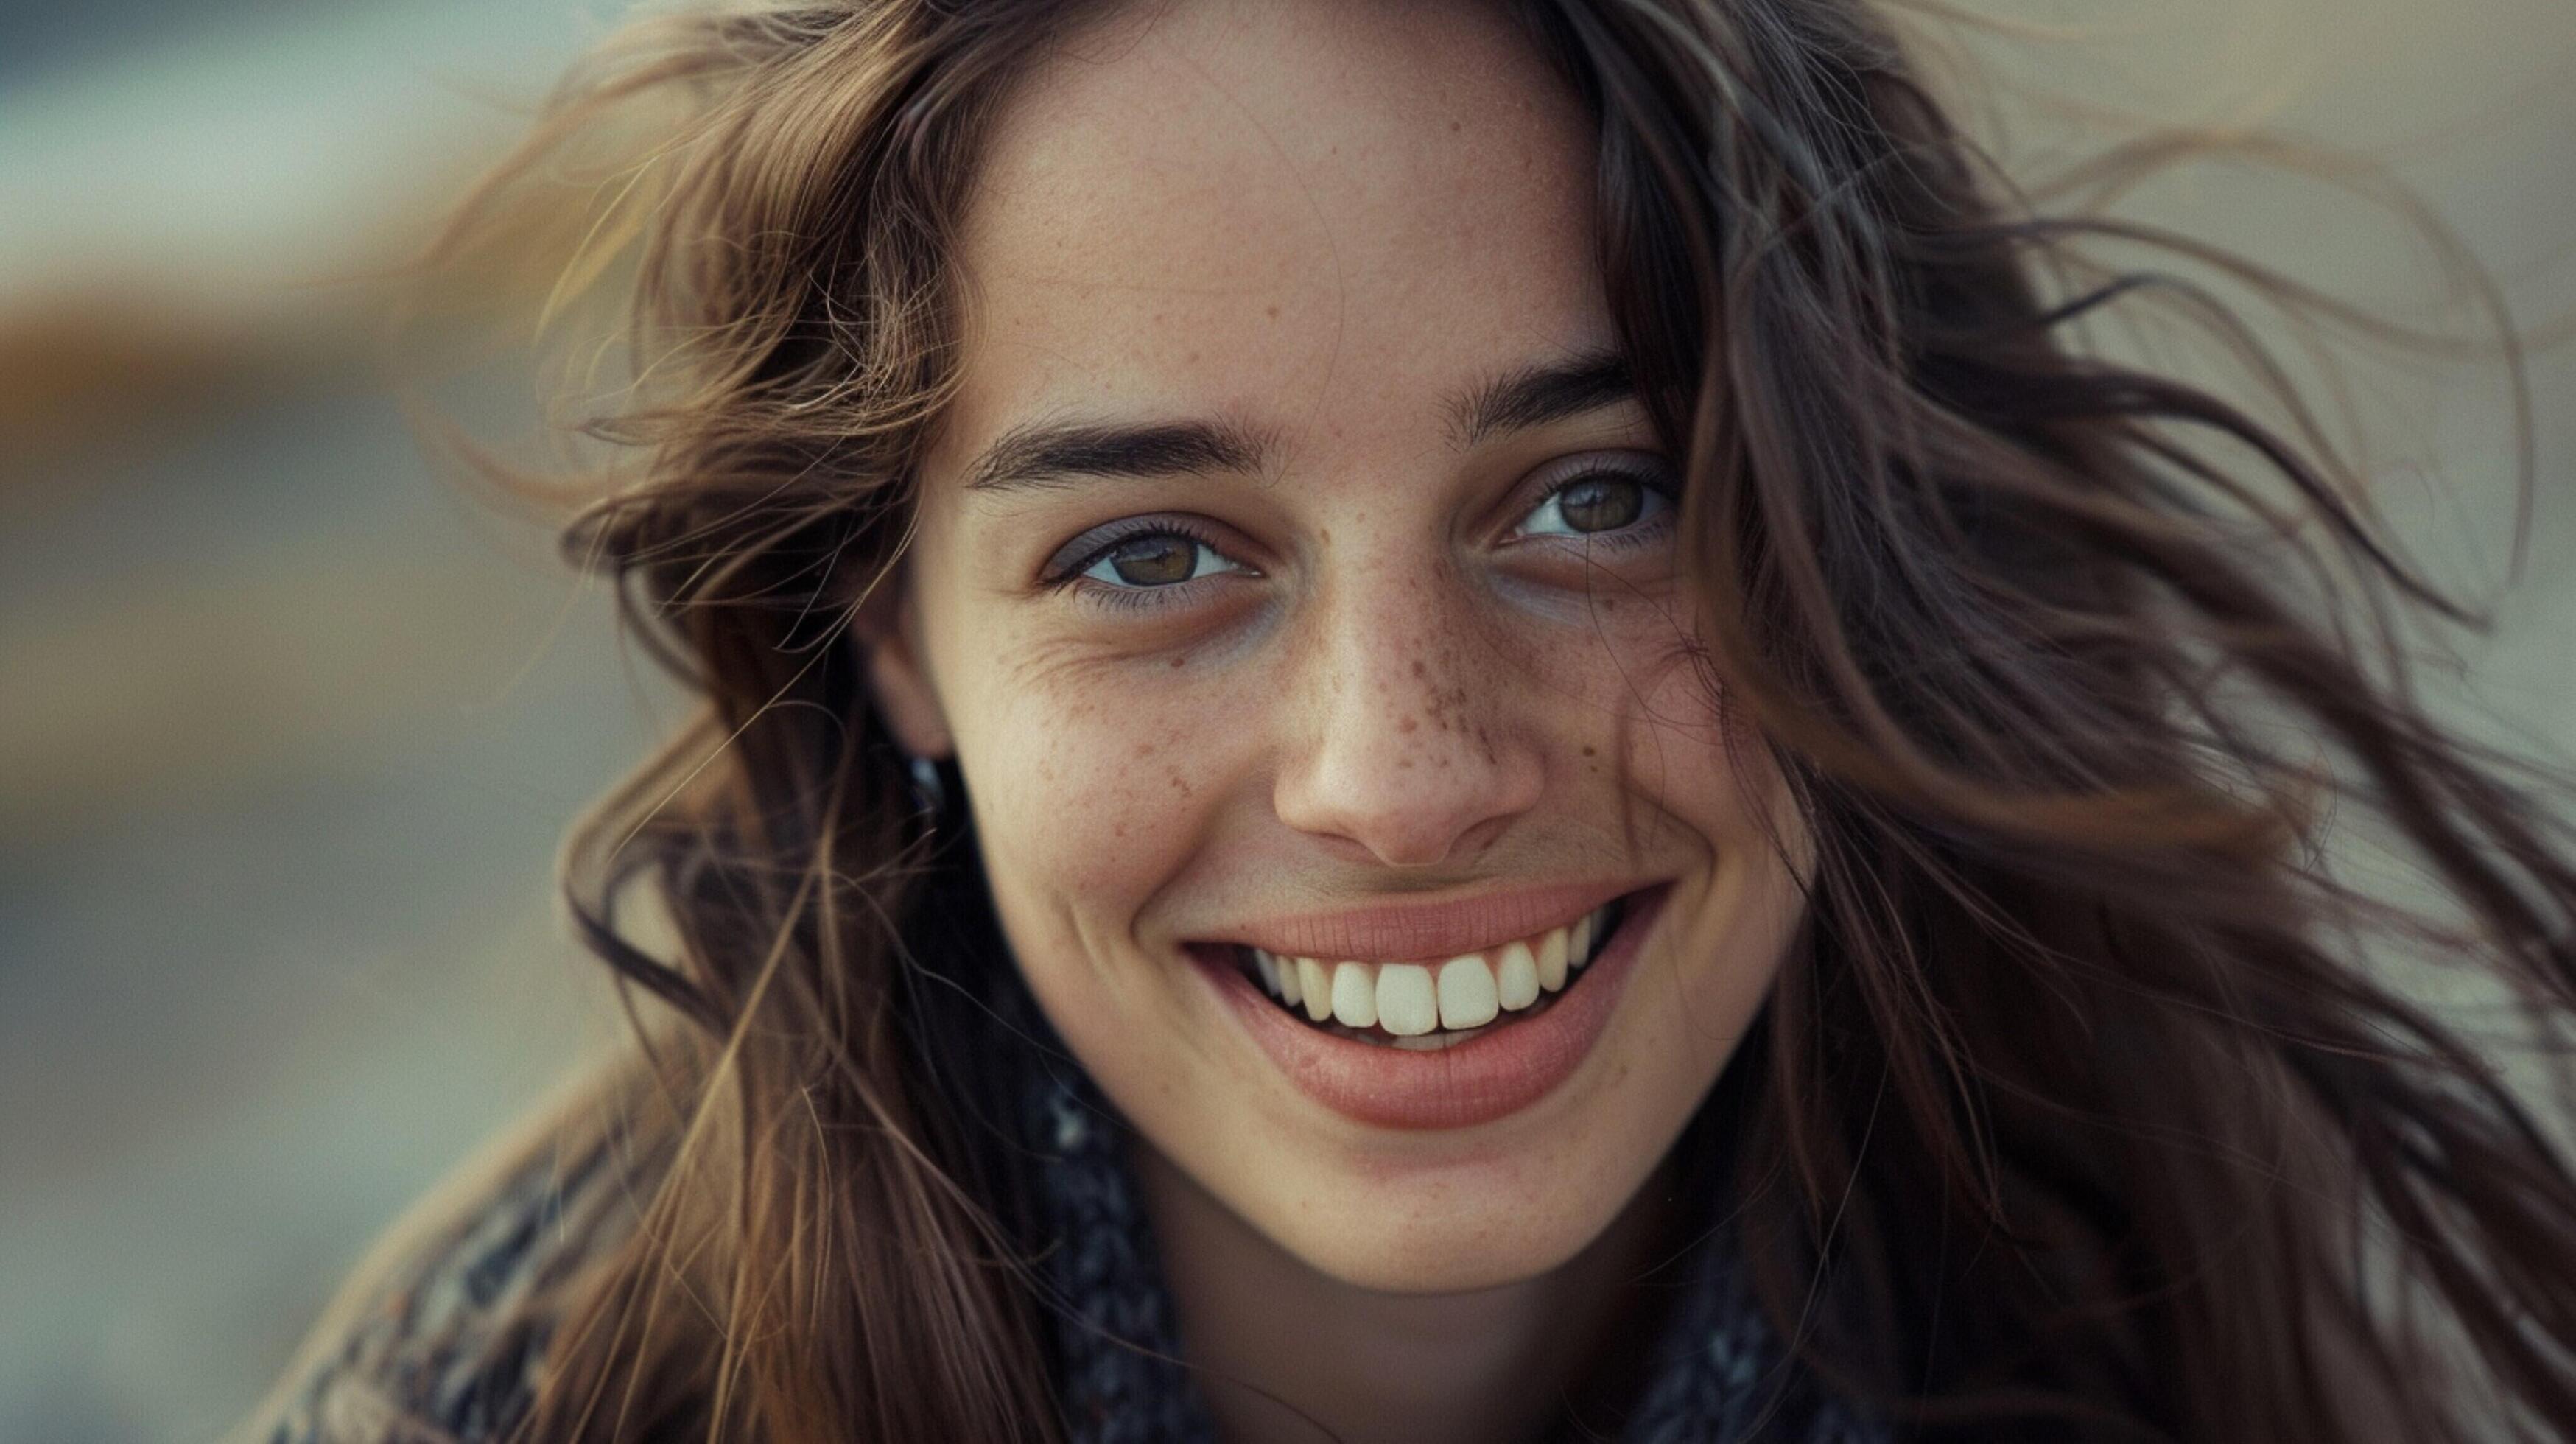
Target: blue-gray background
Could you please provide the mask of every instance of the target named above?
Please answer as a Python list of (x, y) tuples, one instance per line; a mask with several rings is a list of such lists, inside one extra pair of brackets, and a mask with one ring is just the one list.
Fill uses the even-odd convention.
[[(463, 1153), (614, 1032), (598, 987), (556, 926), (548, 873), (564, 822), (673, 718), (677, 705), (617, 651), (602, 600), (555, 567), (545, 535), (465, 494), (423, 460), (371, 360), (381, 289), (362, 277), (401, 258), (563, 61), (612, 17), (606, 0), (98, 0), (0, 7), (0, 1440), (53, 1444), (213, 1437), (250, 1404), (362, 1243)], [(1981, 1), (1976, 12), (2029, 31), (1958, 42), (1982, 83), (1971, 122), (2036, 175), (2074, 143), (2148, 118), (2284, 128), (2380, 160), (2428, 197), (2494, 270), (2526, 322), (2552, 322), (2576, 305), (2576, 9), (2559, 0), (2169, 0), (2151, 6)], [(2540, 742), (2574, 739), (2576, 371), (2563, 347), (2535, 363), (2541, 470), (2529, 571), (2500, 591), (2511, 464), (2494, 370), (2367, 363), (2357, 382), (2389, 508), (2440, 570), (2495, 602), (2502, 627), (2443, 702)], [(2220, 166), (2136, 203), (2368, 304), (2451, 325), (2429, 252), (2327, 189)], [(507, 355), (447, 400), (469, 418), (522, 428), (530, 391)], [(525, 300), (501, 281), (460, 308)]]

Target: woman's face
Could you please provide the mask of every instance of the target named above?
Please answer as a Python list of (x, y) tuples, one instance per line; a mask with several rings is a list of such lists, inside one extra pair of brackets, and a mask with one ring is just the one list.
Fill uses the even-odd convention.
[[(969, 298), (961, 386), (930, 456), (896, 624), (874, 652), (878, 699), (908, 747), (958, 755), (1005, 936), (1053, 1025), (1155, 1151), (1289, 1253), (1348, 1284), (1405, 1291), (1490, 1287), (1552, 1270), (1600, 1234), (1650, 1175), (1747, 1027), (1795, 928), (1806, 843), (1759, 746), (1744, 738), (1730, 770), (1715, 699), (1695, 668), (1673, 536), (1673, 475), (1625, 381), (1593, 256), (1589, 126), (1562, 86), (1491, 7), (1167, 4), (1092, 32), (1015, 97), (992, 147), (962, 246)], [(1784, 861), (1758, 816), (1769, 805), (1789, 847)]]

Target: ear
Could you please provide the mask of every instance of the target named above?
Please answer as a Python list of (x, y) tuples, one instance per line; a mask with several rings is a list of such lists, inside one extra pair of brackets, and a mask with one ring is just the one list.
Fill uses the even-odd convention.
[(863, 650), (872, 701), (899, 746), (910, 756), (935, 759), (950, 756), (955, 748), (936, 690), (926, 667), (918, 610), (912, 600), (907, 567), (900, 565), (874, 587), (853, 616), (853, 642)]

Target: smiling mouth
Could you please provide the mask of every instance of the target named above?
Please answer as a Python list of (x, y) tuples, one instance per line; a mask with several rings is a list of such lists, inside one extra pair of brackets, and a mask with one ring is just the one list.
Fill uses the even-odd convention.
[(1317, 1029), (1359, 1042), (1410, 1050), (1442, 1050), (1545, 1013), (1606, 948), (1625, 919), (1630, 898), (1623, 896), (1569, 924), (1443, 961), (1398, 963), (1286, 957), (1239, 944), (1232, 949), (1238, 967), (1286, 1012)]

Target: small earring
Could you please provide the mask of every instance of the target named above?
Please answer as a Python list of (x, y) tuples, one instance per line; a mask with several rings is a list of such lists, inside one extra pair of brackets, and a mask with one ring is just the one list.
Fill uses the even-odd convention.
[(946, 790), (938, 765), (934, 760), (926, 757), (910, 757), (908, 761), (912, 789), (917, 811), (922, 817), (933, 822), (944, 813), (946, 805)]

